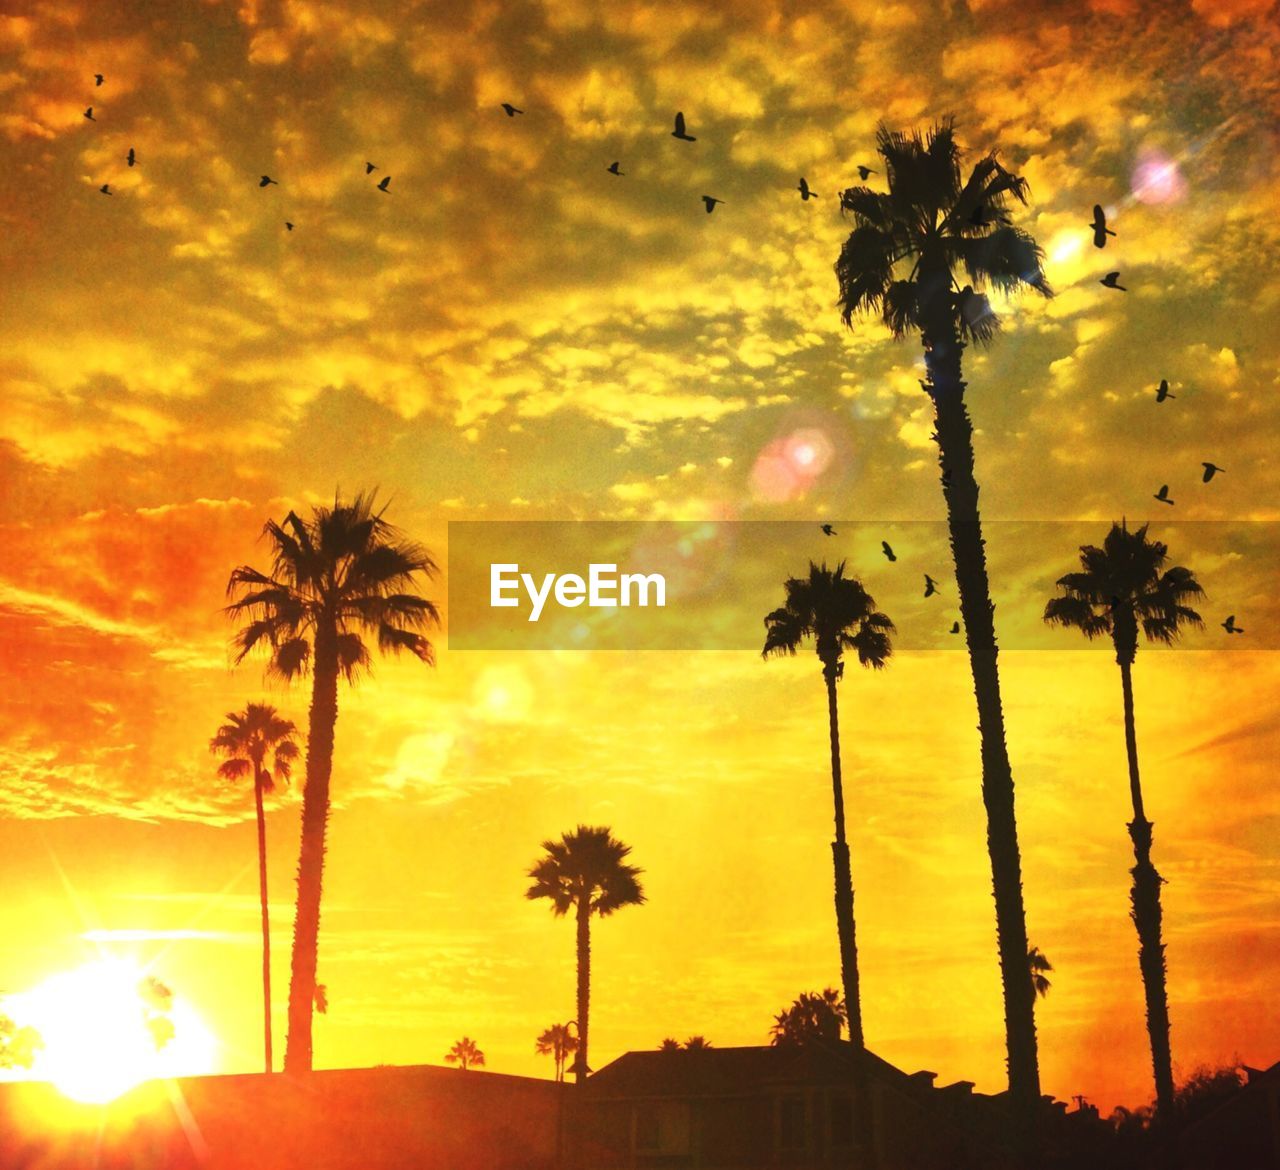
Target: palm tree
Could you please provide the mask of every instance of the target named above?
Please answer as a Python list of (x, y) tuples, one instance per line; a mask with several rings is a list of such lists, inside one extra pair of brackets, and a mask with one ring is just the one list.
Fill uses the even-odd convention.
[(229, 576), (228, 595), (239, 595), (225, 610), (231, 617), (249, 619), (234, 640), (237, 664), (258, 646), (270, 649), (270, 671), (289, 681), (310, 670), (312, 677), (288, 1017), (285, 1072), (307, 1072), (312, 1066), (312, 1016), (315, 994), (320, 909), (339, 678), (352, 684), (373, 659), (363, 635), (375, 635), (381, 652), (409, 651), (428, 664), (435, 662), (432, 645), (421, 631), (439, 623), (437, 606), (416, 593), (418, 574), (431, 577), (437, 568), (425, 548), (404, 538), (374, 506), (374, 496), (361, 494), (349, 503), (337, 497), (332, 506), (315, 507), (306, 521), (291, 511), (282, 523), (268, 522), (265, 529), (273, 555), (270, 573), (242, 565)]
[(1160, 888), (1163, 880), (1150, 860), (1153, 826), (1146, 818), (1139, 773), (1132, 680), (1140, 627), (1147, 640), (1172, 645), (1185, 626), (1202, 626), (1201, 616), (1186, 603), (1205, 594), (1190, 569), (1167, 565), (1167, 545), (1147, 538), (1148, 525), (1130, 533), (1123, 521), (1112, 526), (1101, 547), (1084, 546), (1079, 550), (1082, 571), (1068, 574), (1057, 581), (1061, 594), (1048, 601), (1044, 616), (1049, 623), (1080, 630), (1088, 639), (1110, 635), (1121, 674), (1124, 727), (1133, 818), (1128, 827), (1135, 854), (1130, 912), (1140, 941), (1139, 964), (1144, 986), (1147, 1019), (1156, 1088), (1157, 1117), (1169, 1119), (1174, 1101)]
[(541, 845), (545, 853), (527, 872), (533, 883), (525, 894), (530, 899), (548, 898), (557, 917), (575, 909), (577, 929), (577, 1018), (578, 1041), (573, 1069), (577, 1085), (585, 1085), (589, 1070), (588, 1059), (590, 969), (590, 916), (605, 917), (626, 906), (643, 904), (645, 898), (638, 877), (644, 871), (625, 862), (632, 848), (613, 837), (609, 828), (580, 825), (572, 832), (563, 834), (560, 841), (547, 840)]
[[(979, 716), (983, 789), (996, 909), (997, 937), (1003, 986), (1010, 1089), (1028, 1117), (1040, 1095), (1033, 995), (1026, 972), (1027, 941), (1012, 777), (1005, 737), (993, 616), (980, 519), (971, 425), (964, 400), (961, 357), (967, 342), (989, 343), (999, 324), (982, 289), (989, 286), (1003, 293), (1029, 288), (1052, 295), (1042, 270), (1043, 252), (1028, 233), (1012, 225), (1007, 209), (1010, 199), (1026, 202), (1027, 183), (1001, 166), (993, 152), (979, 159), (965, 182), (961, 176), (960, 153), (949, 119), (922, 136), (880, 129), (876, 138), (889, 191), (879, 193), (865, 186), (848, 188), (841, 196), (842, 209), (852, 215), (855, 225), (835, 265), (843, 321), (850, 325), (854, 314), (878, 316), (898, 341), (912, 331), (921, 334), (927, 378), (922, 384), (933, 403), (942, 482), (958, 591)], [(954, 272), (962, 268), (970, 281), (961, 288)]]
[(856, 578), (846, 577), (844, 560), (833, 570), (810, 563), (808, 578), (790, 578), (785, 582), (786, 598), (783, 606), (764, 617), (767, 634), (762, 656), (795, 655), (804, 639), (813, 637), (827, 690), (835, 833), (832, 849), (835, 874), (835, 906), (843, 985), (851, 1040), (858, 1048), (864, 1047), (849, 848), (846, 837), (836, 684), (842, 676), (844, 651), (856, 652), (860, 665), (881, 670), (892, 653), (890, 637), (895, 628), (887, 616), (876, 611), (874, 600)]
[[(210, 742), (210, 752), (226, 757), (217, 772), (226, 780), (239, 780), (252, 773), (256, 809), (262, 937), (262, 971), (264, 1006), (264, 1035), (265, 1069), (269, 1074), (273, 1068), (270, 969), (270, 940), (264, 796), (273, 791), (278, 781), (287, 781), (298, 752), (294, 722), (281, 718), (274, 707), (266, 704), (249, 703), (243, 712), (231, 713)], [(267, 758), (271, 755), (273, 765), (268, 769)]]
[(820, 993), (802, 992), (791, 1006), (776, 1015), (771, 1030), (771, 1045), (776, 1046), (800, 1045), (817, 1041), (839, 1041), (848, 1017), (846, 1003), (832, 987)]
[(670, 1052), (684, 1050), (681, 1042), (676, 1039), (668, 1037), (663, 1040), (659, 1046), (659, 1051)]
[(1047, 973), (1054, 970), (1052, 965), (1039, 947), (1031, 946), (1028, 951), (1027, 961), (1034, 994), (1040, 998), (1046, 997), (1052, 985)]
[(457, 1064), (461, 1071), (465, 1071), (469, 1068), (484, 1066), (485, 1058), (483, 1053), (472, 1039), (465, 1037), (455, 1043), (451, 1050), (443, 1057), (448, 1063)]
[(688, 1038), (683, 1046), (686, 1051), (704, 1051), (709, 1050), (713, 1047), (712, 1043), (703, 1036), (699, 1035), (695, 1035)]
[(552, 1024), (538, 1037), (536, 1043), (536, 1053), (544, 1055), (553, 1055), (555, 1067), (555, 1081), (563, 1082), (567, 1056), (577, 1049), (577, 1038), (571, 1033), (569, 1024)]

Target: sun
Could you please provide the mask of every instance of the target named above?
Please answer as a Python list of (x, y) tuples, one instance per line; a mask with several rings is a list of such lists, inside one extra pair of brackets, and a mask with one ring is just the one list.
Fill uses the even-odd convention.
[(188, 1003), (172, 996), (134, 963), (120, 959), (101, 959), (69, 972), (54, 975), (29, 992), (7, 997), (3, 1009), (17, 1024), (33, 1026), (43, 1042), (30, 1071), (30, 1078), (51, 1081), (64, 1095), (81, 1103), (106, 1104), (142, 1081), (182, 1075), (198, 1075), (214, 1071), (217, 1042)]

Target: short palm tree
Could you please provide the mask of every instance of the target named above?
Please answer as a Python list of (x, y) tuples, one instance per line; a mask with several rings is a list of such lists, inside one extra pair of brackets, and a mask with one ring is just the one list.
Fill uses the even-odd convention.
[[(959, 598), (978, 708), (984, 801), (996, 908), (997, 936), (1004, 995), (1010, 1091), (1029, 1117), (1040, 1096), (1033, 993), (1026, 977), (1027, 938), (1011, 769), (1005, 738), (993, 614), (980, 519), (971, 422), (965, 405), (962, 355), (967, 343), (992, 341), (999, 323), (983, 291), (984, 286), (1006, 293), (1026, 288), (1051, 296), (1042, 268), (1043, 253), (1032, 238), (1010, 222), (1009, 200), (1026, 201), (1027, 183), (1000, 165), (994, 151), (977, 160), (966, 180), (950, 120), (924, 135), (880, 129), (877, 140), (888, 191), (858, 185), (843, 192), (840, 202), (855, 224), (835, 265), (842, 316), (847, 325), (856, 314), (880, 318), (896, 340), (918, 332), (923, 346), (926, 378), (922, 384), (934, 407), (940, 468)], [(956, 270), (968, 277), (961, 287)]]
[(580, 825), (572, 832), (563, 834), (559, 841), (543, 841), (544, 854), (527, 872), (533, 883), (525, 894), (530, 899), (549, 898), (556, 917), (575, 911), (577, 931), (577, 1021), (578, 1041), (573, 1069), (577, 1085), (585, 1085), (589, 1070), (588, 1051), (590, 988), (590, 921), (592, 916), (606, 917), (627, 906), (641, 904), (646, 900), (638, 876), (644, 871), (625, 862), (632, 848), (613, 837), (610, 828)]
[(484, 1054), (473, 1040), (465, 1036), (455, 1044), (445, 1056), (446, 1063), (457, 1064), (461, 1072), (473, 1067), (480, 1067), (485, 1065), (485, 1059)]
[(571, 1031), (569, 1024), (552, 1024), (538, 1037), (536, 1043), (536, 1053), (543, 1055), (553, 1055), (555, 1067), (555, 1081), (563, 1082), (567, 1056), (577, 1050), (577, 1039)]
[(1053, 967), (1039, 947), (1031, 946), (1028, 951), (1027, 962), (1034, 993), (1039, 998), (1046, 997), (1052, 986), (1048, 973), (1053, 971)]
[(273, 1071), (271, 1011), (270, 936), (264, 796), (272, 792), (277, 784), (288, 780), (298, 753), (295, 723), (281, 717), (272, 705), (250, 702), (242, 712), (227, 714), (226, 719), (210, 742), (210, 751), (225, 758), (217, 773), (226, 780), (239, 780), (251, 775), (253, 779), (257, 829), (262, 940), (262, 972), (264, 1007), (264, 1043), (265, 1071)]
[(422, 631), (439, 623), (437, 606), (417, 593), (419, 577), (432, 577), (437, 567), (424, 547), (408, 540), (375, 509), (373, 495), (360, 495), (348, 502), (336, 497), (334, 505), (316, 507), (305, 521), (291, 510), (282, 523), (268, 522), (264, 530), (273, 551), (270, 572), (240, 565), (230, 576), (227, 593), (236, 597), (225, 609), (230, 616), (249, 620), (235, 638), (236, 663), (260, 646), (270, 650), (270, 671), (289, 681), (310, 670), (312, 676), (288, 1016), (285, 1072), (307, 1072), (312, 1066), (312, 1017), (315, 995), (320, 910), (339, 679), (354, 682), (373, 660), (365, 636), (373, 636), (382, 652), (408, 651), (430, 665), (435, 661), (433, 647)]
[(808, 576), (785, 581), (785, 605), (765, 616), (766, 635), (763, 656), (795, 655), (805, 639), (813, 638), (826, 685), (835, 827), (832, 848), (835, 876), (835, 908), (843, 984), (851, 1040), (858, 1048), (864, 1047), (850, 857), (846, 836), (836, 683), (842, 678), (845, 651), (856, 653), (861, 666), (882, 669), (891, 655), (893, 624), (887, 616), (875, 610), (874, 600), (858, 579), (846, 576), (843, 560), (834, 569), (810, 563)]
[(846, 1003), (835, 989), (827, 988), (822, 993), (802, 992), (791, 1005), (776, 1015), (771, 1030), (771, 1045), (776, 1046), (801, 1045), (818, 1041), (839, 1041), (848, 1016)]
[(681, 1042), (674, 1038), (667, 1037), (659, 1044), (659, 1051), (669, 1052), (682, 1051), (683, 1049)]
[(1131, 533), (1124, 522), (1112, 526), (1101, 547), (1083, 546), (1080, 551), (1081, 571), (1068, 574), (1057, 581), (1061, 593), (1047, 602), (1045, 621), (1081, 631), (1088, 639), (1110, 636), (1121, 672), (1124, 727), (1133, 818), (1128, 827), (1135, 854), (1130, 912), (1140, 941), (1139, 964), (1144, 986), (1148, 1030), (1152, 1053), (1158, 1117), (1170, 1118), (1174, 1097), (1160, 891), (1162, 879), (1150, 860), (1153, 825), (1146, 817), (1140, 780), (1131, 673), (1141, 632), (1150, 641), (1172, 645), (1186, 626), (1202, 626), (1201, 616), (1187, 603), (1205, 595), (1191, 570), (1181, 566), (1167, 566), (1168, 548), (1163, 542), (1148, 539), (1146, 524)]
[(711, 1042), (701, 1035), (695, 1035), (688, 1038), (684, 1044), (684, 1049), (688, 1051), (703, 1051), (710, 1050), (713, 1046)]

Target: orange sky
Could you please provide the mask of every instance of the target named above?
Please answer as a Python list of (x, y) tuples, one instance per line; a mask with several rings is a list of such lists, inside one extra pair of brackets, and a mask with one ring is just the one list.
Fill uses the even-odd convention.
[[(5, 501), (0, 595), (0, 990), (21, 991), (106, 949), (139, 957), (196, 1006), (223, 1041), (220, 1068), (256, 1068), (260, 1005), (251, 795), (219, 783), (205, 745), (226, 711), (265, 696), (302, 724), (307, 692), (266, 685), (256, 662), (230, 670), (222, 592), (232, 565), (263, 560), (262, 521), (334, 493), (378, 484), (395, 520), (445, 558), (449, 519), (939, 520), (943, 515), (917, 349), (869, 323), (840, 327), (831, 266), (845, 232), (835, 196), (872, 157), (876, 122), (909, 127), (952, 112), (975, 151), (995, 145), (1033, 187), (1022, 223), (1044, 244), (1057, 299), (1009, 305), (1003, 339), (967, 359), (984, 517), (1025, 521), (1151, 519), (1210, 592), (1195, 652), (1141, 652), (1136, 669), (1140, 747), (1164, 890), (1175, 1064), (1280, 1056), (1272, 972), (1280, 958), (1275, 524), (1280, 517), (1277, 166), (1277, 17), (1270, 0), (1068, 4), (745, 4), (565, 3), (379, 4), (364, 0), (160, 6), (21, 3), (0, 19), (1, 489)], [(593, 1061), (699, 1031), (719, 1045), (763, 1042), (773, 1014), (799, 991), (835, 983), (824, 694), (812, 658), (763, 664), (753, 652), (448, 652), (435, 669), (393, 662), (341, 700), (320, 968), (332, 1008), (315, 1029), (320, 1065), (437, 1061), (466, 1032), (499, 1071), (550, 1073), (532, 1039), (573, 1012), (572, 930), (521, 896), (540, 841), (581, 821), (610, 823), (644, 869), (649, 903), (601, 924), (594, 968)], [(1135, 938), (1127, 916), (1128, 816), (1117, 670), (1107, 654), (1037, 629), (1047, 583), (1074, 566), (1078, 525), (988, 531), (1032, 938), (1055, 963), (1053, 992), (1037, 1009), (1045, 1089), (1135, 1105), (1151, 1096)], [(968, 664), (940, 638), (874, 677), (851, 669), (841, 693), (866, 1035), (889, 1061), (1001, 1088), (1003, 1032)], [(298, 804), (286, 793), (269, 816), (279, 1044), (283, 1039)], [(806, 491), (771, 499), (752, 470), (771, 443), (806, 428), (827, 435), (838, 458)], [(904, 630), (925, 611), (916, 588), (876, 557), (873, 534), (848, 545), (815, 536), (812, 555), (847, 555)], [(1100, 200), (1119, 234), (1100, 258), (1084, 225)], [(1216, 623), (1233, 610), (1249, 632), (1227, 651)], [(949, 591), (944, 547), (918, 549)], [(684, 110), (696, 145), (668, 136), (674, 110)], [(1204, 458), (1228, 468), (1211, 486), (1198, 482)], [(1095, 283), (1118, 266), (1127, 296)], [(794, 189), (802, 173), (821, 198), (803, 204)], [(1143, 187), (1155, 159), (1178, 170)], [(1153, 405), (1161, 376), (1177, 399)], [(1167, 481), (1176, 509), (1150, 500)]]

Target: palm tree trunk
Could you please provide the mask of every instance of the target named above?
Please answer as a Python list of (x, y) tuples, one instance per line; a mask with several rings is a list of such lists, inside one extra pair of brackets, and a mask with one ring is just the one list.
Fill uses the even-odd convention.
[(588, 1046), (590, 975), (590, 902), (588, 896), (583, 895), (578, 902), (577, 911), (577, 1018), (578, 1046), (576, 1051), (574, 1068), (575, 1082), (578, 1086), (585, 1086), (588, 1073)]
[(857, 1049), (865, 1047), (860, 1002), (860, 991), (855, 930), (854, 905), (849, 848), (846, 838), (835, 671), (833, 666), (823, 668), (827, 688), (835, 828), (835, 839), (832, 844), (834, 868), (834, 898), (841, 963), (842, 978), (850, 1040)]
[(961, 350), (948, 295), (935, 295), (924, 334), (926, 367), (936, 410), (936, 423), (953, 561), (978, 710), (982, 768), (982, 794), (987, 816), (987, 838), (992, 867), (999, 959), (1003, 986), (1010, 1094), (1030, 1118), (1040, 1098), (1037, 1044), (1034, 1015), (1034, 993), (1027, 966), (1028, 946), (1012, 775), (1006, 741), (998, 669), (998, 656), (974, 469), (972, 425), (963, 401), (965, 384), (961, 379)]
[(294, 930), (285, 1061), (283, 1066), (288, 1073), (308, 1073), (312, 1068), (312, 1017), (315, 996), (320, 910), (334, 738), (337, 714), (338, 663), (335, 631), (331, 628), (318, 630), (315, 641), (313, 688), (310, 709), (297, 888), (298, 892)]
[(1122, 679), (1125, 733), (1133, 816), (1128, 828), (1134, 848), (1135, 864), (1132, 870), (1131, 913), (1139, 938), (1139, 962), (1144, 988), (1147, 1025), (1150, 1041), (1157, 1102), (1157, 1116), (1164, 1121), (1171, 1116), (1174, 1095), (1166, 975), (1165, 949), (1162, 940), (1161, 877), (1150, 860), (1153, 826), (1145, 817), (1140, 782), (1130, 661), (1121, 656), (1119, 663)]
[(270, 934), (264, 805), (263, 800), (264, 776), (261, 764), (255, 764), (255, 802), (256, 806), (262, 934), (262, 969), (264, 1012), (264, 1045), (265, 1071), (270, 1074), (273, 1069), (270, 969)]

